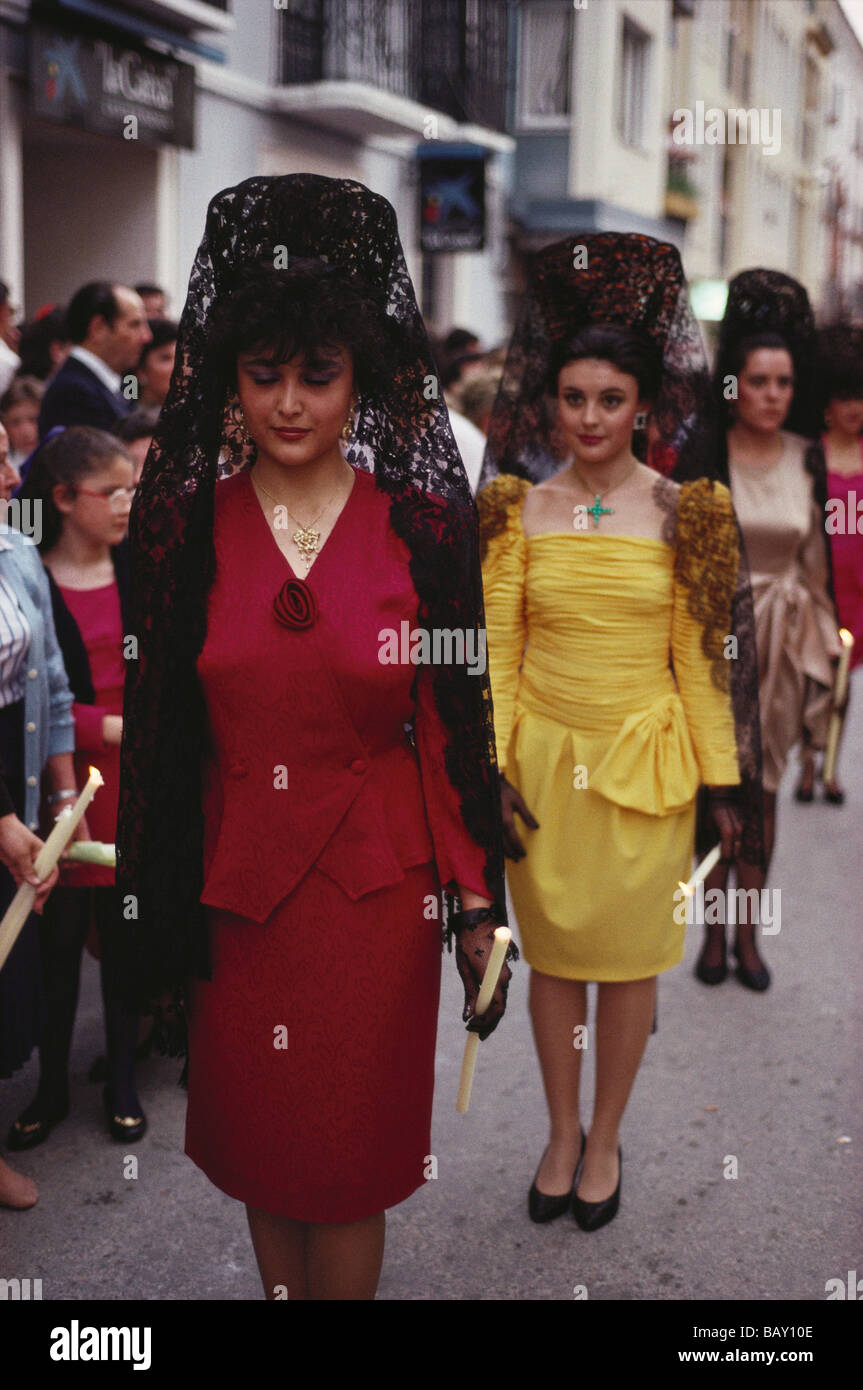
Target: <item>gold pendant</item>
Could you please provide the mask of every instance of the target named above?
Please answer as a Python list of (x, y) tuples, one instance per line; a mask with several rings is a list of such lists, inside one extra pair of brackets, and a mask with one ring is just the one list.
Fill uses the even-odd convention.
[(306, 563), (307, 569), (311, 565), (313, 557), (317, 554), (321, 533), (308, 528), (299, 527), (293, 534), (292, 538)]

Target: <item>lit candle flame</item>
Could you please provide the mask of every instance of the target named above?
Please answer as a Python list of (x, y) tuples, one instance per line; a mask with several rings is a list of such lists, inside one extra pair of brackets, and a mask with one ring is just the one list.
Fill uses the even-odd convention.
[(853, 634), (847, 628), (841, 628), (839, 632), (840, 639), (845, 647), (853, 646), (854, 642)]
[(104, 780), (98, 769), (90, 765), (88, 769), (90, 779), (96, 779), (96, 785), (100, 786), (104, 784)]

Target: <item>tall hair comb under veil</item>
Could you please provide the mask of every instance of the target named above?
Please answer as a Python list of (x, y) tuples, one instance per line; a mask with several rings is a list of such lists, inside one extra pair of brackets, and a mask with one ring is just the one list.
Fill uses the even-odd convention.
[[(795, 374), (795, 389), (793, 405), (783, 428), (811, 439), (817, 431), (812, 378), (815, 350), (815, 322), (809, 299), (804, 287), (791, 277), (781, 272), (764, 268), (754, 268), (740, 273), (731, 280), (722, 321), (720, 325), (714, 377), (718, 387), (737, 371), (736, 359), (741, 341), (765, 333), (777, 334), (784, 340), (792, 357)], [(720, 427), (724, 431), (731, 422), (729, 413), (733, 398), (718, 390), (717, 397), (721, 418)]]
[(840, 321), (826, 326), (818, 331), (816, 342), (815, 393), (817, 407), (823, 413), (832, 395), (863, 399), (863, 326)]
[[(674, 460), (676, 479), (709, 475), (714, 441), (711, 425), (710, 384), (700, 332), (691, 310), (679, 255), (675, 246), (638, 234), (603, 233), (578, 235), (544, 248), (536, 257), (533, 274), (509, 347), (490, 423), (480, 488), (499, 472), (510, 472), (537, 482), (557, 471), (564, 461), (555, 437), (555, 403), (548, 393), (548, 373), (555, 351), (584, 326), (608, 323), (640, 330), (652, 340), (662, 355), (662, 387), (653, 411), (654, 459)], [(636, 452), (646, 457), (646, 439), (636, 440)]]
[[(490, 423), (479, 492), (499, 474), (508, 472), (536, 483), (562, 468), (565, 460), (555, 429), (556, 405), (548, 387), (549, 373), (560, 349), (587, 325), (613, 324), (638, 330), (652, 340), (661, 355), (662, 381), (651, 414), (649, 448), (647, 433), (636, 432), (633, 451), (658, 472), (656, 498), (669, 515), (666, 539), (674, 541), (678, 519), (676, 493), (666, 482), (722, 481), (717, 465), (717, 436), (712, 386), (702, 337), (690, 305), (687, 284), (677, 247), (644, 235), (607, 232), (574, 235), (540, 250), (509, 347)], [(721, 628), (704, 589), (704, 571), (677, 574), (687, 588), (689, 607), (702, 625), (702, 643), (715, 686), (731, 692), (741, 773), (742, 858), (763, 867), (764, 851), (757, 661), (753, 605), (743, 543), (739, 536), (740, 558), (730, 633)], [(697, 851), (704, 854), (716, 837), (702, 810), (698, 818)]]
[(786, 345), (793, 362), (795, 384), (792, 405), (783, 428), (810, 441), (805, 454), (805, 466), (812, 479), (814, 499), (821, 510), (828, 592), (835, 605), (832, 557), (827, 528), (828, 489), (826, 464), (820, 438), (817, 362), (818, 340), (812, 308), (805, 288), (797, 281), (784, 273), (765, 268), (753, 268), (739, 273), (730, 283), (726, 306), (720, 328), (714, 375), (714, 393), (720, 420), (718, 466), (720, 479), (728, 484), (727, 430), (730, 425), (733, 400), (724, 389), (729, 378), (738, 370), (739, 345), (749, 338), (768, 333), (777, 334)]
[[(129, 662), (126, 685), (118, 836), (118, 883), (137, 900), (141, 998), (178, 986), (190, 971), (208, 974), (205, 922), (201, 906), (203, 834), (200, 769), (206, 720), (195, 664), (205, 636), (207, 594), (213, 574), (213, 508), (217, 475), (252, 465), (255, 449), (241, 437), (235, 389), (206, 369), (209, 325), (213, 307), (231, 293), (243, 268), (302, 256), (334, 263), (362, 283), (387, 320), (399, 361), (384, 395), (359, 399), (347, 459), (373, 474), (377, 486), (389, 495), (391, 523), (409, 548), (421, 622), (444, 629), (484, 629), (476, 511), (444, 403), (429, 388), (435, 367), (398, 236), (395, 214), (387, 200), (354, 181), (298, 174), (252, 178), (212, 198), (180, 323), (175, 370), (133, 507), (130, 523), (133, 628), (139, 659)], [(447, 731), (446, 766), (468, 831), (485, 852), (485, 879), (501, 922), (506, 922), (501, 825), (488, 673), (470, 674), (463, 664), (433, 668), (435, 702)]]

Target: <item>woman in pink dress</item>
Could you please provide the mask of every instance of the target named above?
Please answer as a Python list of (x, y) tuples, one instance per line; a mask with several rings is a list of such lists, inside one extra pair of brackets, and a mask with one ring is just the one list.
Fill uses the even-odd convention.
[[(826, 528), (830, 541), (836, 603), (841, 624), (854, 638), (851, 669), (863, 664), (863, 436), (863, 329), (838, 324), (819, 333), (816, 378), (824, 426), (821, 441), (826, 462), (828, 495)], [(810, 800), (815, 780), (815, 761), (812, 752), (807, 749), (797, 798)], [(845, 795), (836, 779), (823, 782), (825, 801), (842, 805)], [(842, 713), (848, 713), (846, 696)]]

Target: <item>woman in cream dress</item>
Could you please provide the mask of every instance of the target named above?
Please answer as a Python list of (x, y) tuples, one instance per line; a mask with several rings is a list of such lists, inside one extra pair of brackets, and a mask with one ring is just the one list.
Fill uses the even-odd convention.
[[(723, 400), (725, 385), (733, 380), (736, 392), (727, 403), (727, 476), (745, 544), (753, 594), (758, 657), (760, 725), (763, 764), (765, 869), (737, 864), (738, 887), (761, 894), (775, 842), (776, 798), (789, 754), (798, 743), (811, 750), (824, 749), (831, 706), (833, 662), (840, 649), (825, 527), (823, 461), (802, 432), (812, 433), (812, 414), (807, 397), (811, 378), (814, 325), (805, 289), (779, 272), (756, 270), (742, 273), (731, 283), (717, 362), (717, 393)], [(757, 914), (747, 901), (744, 919), (735, 925), (736, 977), (749, 988), (763, 993), (771, 978), (756, 946)], [(705, 942), (695, 972), (705, 984), (720, 984), (727, 972), (724, 922), (706, 926)], [(729, 866), (720, 864), (707, 881), (706, 889), (726, 889)]]

